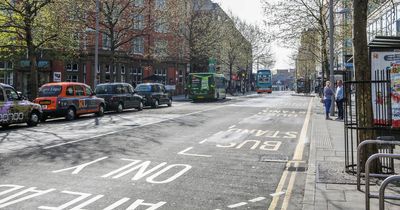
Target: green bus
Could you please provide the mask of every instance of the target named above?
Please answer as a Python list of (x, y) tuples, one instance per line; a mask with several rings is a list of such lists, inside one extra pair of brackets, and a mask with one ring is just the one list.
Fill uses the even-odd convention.
[(190, 73), (188, 78), (188, 82), (187, 87), (189, 92), (189, 98), (195, 101), (196, 100), (212, 99), (216, 100), (219, 99), (226, 99), (226, 80), (223, 74), (209, 73)]

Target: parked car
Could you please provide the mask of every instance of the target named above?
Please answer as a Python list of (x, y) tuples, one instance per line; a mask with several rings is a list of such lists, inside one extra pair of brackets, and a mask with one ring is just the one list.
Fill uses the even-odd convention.
[(43, 113), (42, 120), (43, 122), (49, 117), (64, 117), (68, 120), (72, 120), (76, 118), (80, 115), (94, 113), (98, 116), (103, 116), (105, 108), (105, 103), (104, 99), (96, 97), (94, 93), (88, 85), (82, 83), (72, 82), (60, 82), (58, 83), (49, 83), (42, 86), (39, 90), (39, 97), (34, 100), (34, 101), (42, 106)]
[(96, 86), (95, 92), (97, 97), (104, 98), (106, 105), (106, 111), (114, 111), (121, 112), (125, 109), (135, 108), (142, 111), (145, 101), (145, 99), (141, 96), (135, 93), (133, 86), (127, 83), (103, 83), (105, 84), (100, 84)]
[(30, 126), (36, 126), (39, 122), (42, 114), (42, 110), (40, 105), (31, 102), (22, 98), (22, 97), (12, 86), (0, 83), (0, 125), (3, 127), (7, 127), (11, 124), (26, 123)]
[(155, 83), (144, 83), (137, 85), (137, 86), (135, 90), (139, 95), (143, 96), (146, 100), (145, 105), (147, 106), (151, 106), (156, 109), (159, 105), (165, 104), (169, 106), (172, 106), (172, 97), (170, 92), (166, 91), (165, 87), (163, 84)]

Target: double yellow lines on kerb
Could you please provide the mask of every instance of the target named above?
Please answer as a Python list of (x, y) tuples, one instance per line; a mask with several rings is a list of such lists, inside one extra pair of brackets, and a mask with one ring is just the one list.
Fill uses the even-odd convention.
[[(295, 168), (298, 167), (300, 162), (303, 162), (302, 158), (304, 151), (304, 149), (307, 133), (308, 128), (311, 115), (311, 111), (314, 98), (312, 98), (309, 103), (306, 117), (304, 121), (302, 129), (299, 137), (299, 141), (296, 147), (294, 154), (293, 159), (286, 164), (286, 169), (293, 163)], [(278, 204), (280, 196), (282, 192), (289, 174), (288, 170), (284, 170), (275, 192), (271, 203), (268, 210), (275, 210)], [(292, 171), (290, 175), (289, 181), (286, 189), (284, 199), (282, 203), (281, 210), (286, 210), (288, 207), (290, 198), (292, 193), (295, 180), (297, 173), (296, 171)]]

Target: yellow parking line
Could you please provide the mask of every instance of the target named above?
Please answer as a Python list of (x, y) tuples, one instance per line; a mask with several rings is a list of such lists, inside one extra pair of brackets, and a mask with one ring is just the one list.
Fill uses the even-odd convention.
[[(309, 103), (308, 109), (307, 110), (307, 114), (305, 119), (303, 125), (299, 138), (299, 141), (296, 147), (292, 162), (295, 162), (295, 166), (298, 166), (300, 161), (302, 161), (302, 157), (304, 152), (304, 148), (310, 117), (311, 119), (311, 111), (313, 102), (313, 98), (312, 98)], [(294, 183), (296, 175), (297, 175), (296, 172), (292, 172), (285, 195), (281, 210), (282, 209), (283, 210), (287, 209), (291, 194), (293, 190)], [(288, 172), (289, 171), (285, 170), (282, 175), (279, 183), (275, 192), (276, 193), (282, 192), (283, 187), (285, 182), (288, 175)], [(269, 210), (275, 210), (277, 206), (279, 200), (279, 196), (275, 196), (272, 201), (268, 209)], [(290, 166), (290, 162), (288, 162), (287, 167)]]

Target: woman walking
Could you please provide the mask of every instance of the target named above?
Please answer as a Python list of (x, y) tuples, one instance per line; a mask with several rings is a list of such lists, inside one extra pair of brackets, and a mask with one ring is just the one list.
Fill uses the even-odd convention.
[(330, 86), (331, 86), (331, 82), (329, 81), (327, 81), (324, 90), (324, 102), (325, 108), (326, 120), (331, 120), (331, 117), (330, 119), (329, 114), (331, 106), (332, 101), (332, 97), (334, 93)]

